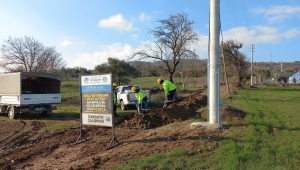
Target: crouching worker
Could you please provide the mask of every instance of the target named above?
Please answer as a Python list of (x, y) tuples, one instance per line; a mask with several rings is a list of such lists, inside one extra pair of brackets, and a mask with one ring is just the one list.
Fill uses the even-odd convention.
[(174, 102), (175, 102), (174, 95), (176, 92), (176, 85), (170, 81), (168, 80), (164, 80), (159, 78), (158, 80), (157, 78), (157, 83), (160, 84), (162, 84), (165, 94), (165, 103), (163, 107), (167, 107), (168, 106)]
[(117, 91), (116, 93), (117, 87), (117, 83), (113, 83), (113, 116), (115, 117), (119, 117), (119, 116), (116, 111), (117, 109), (117, 105), (116, 107), (117, 101)]
[(147, 98), (146, 94), (138, 88), (134, 86), (133, 86), (131, 90), (133, 90), (131, 91), (135, 94), (136, 100), (136, 105), (138, 114), (145, 114), (145, 109), (148, 107)]

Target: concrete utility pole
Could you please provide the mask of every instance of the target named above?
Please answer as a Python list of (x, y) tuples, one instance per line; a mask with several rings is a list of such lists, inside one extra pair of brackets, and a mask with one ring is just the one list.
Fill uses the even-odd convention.
[(210, 46), (209, 52), (210, 56), (208, 57), (210, 58), (209, 62), (210, 71), (209, 80), (209, 94), (208, 98), (209, 110), (209, 123), (212, 124), (219, 124), (221, 123), (220, 112), (220, 62), (220, 0), (210, 0), (210, 25), (209, 30), (210, 34), (209, 41), (209, 48)]
[(208, 70), (208, 114), (208, 118), (209, 122), (195, 122), (191, 124), (192, 127), (203, 126), (207, 126), (208, 129), (214, 129), (214, 130), (222, 128), (221, 122), (220, 109), (220, 0), (210, 0), (210, 4), (209, 25), (209, 47)]
[(251, 86), (253, 86), (253, 56), (254, 48), (254, 44), (252, 44), (250, 45), (251, 53)]

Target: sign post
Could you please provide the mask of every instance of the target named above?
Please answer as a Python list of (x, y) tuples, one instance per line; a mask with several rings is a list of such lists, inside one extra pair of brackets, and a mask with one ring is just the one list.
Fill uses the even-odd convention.
[(113, 97), (112, 78), (112, 74), (103, 74), (101, 75), (88, 75), (80, 76), (80, 131), (80, 135), (75, 143), (83, 142), (88, 140), (82, 135), (82, 125), (96, 125), (101, 126), (112, 127), (113, 138), (108, 148), (112, 147), (112, 143), (114, 147), (116, 141), (119, 144), (115, 137), (114, 131), (113, 110)]

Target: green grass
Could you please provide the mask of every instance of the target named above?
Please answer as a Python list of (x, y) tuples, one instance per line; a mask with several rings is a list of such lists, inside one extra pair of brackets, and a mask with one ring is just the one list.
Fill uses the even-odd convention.
[[(137, 84), (141, 86), (141, 88), (162, 88), (162, 85), (158, 84), (157, 81), (157, 80), (159, 77), (140, 77), (131, 80), (130, 84)], [(187, 91), (202, 88), (206, 85), (206, 78), (202, 77), (200, 78), (191, 78), (187, 79)], [(177, 87), (177, 90), (182, 90), (182, 79), (178, 77), (174, 77), (173, 80)], [(166, 77), (161, 77), (159, 78), (165, 79), (169, 79)]]
[[(174, 82), (177, 86), (177, 91), (176, 89), (178, 99), (180, 100), (189, 95), (196, 90), (201, 89), (203, 89), (203, 84), (201, 83), (197, 83), (199, 82), (199, 78), (192, 78), (188, 79), (188, 83), (189, 82), (185, 90), (181, 89), (184, 87), (182, 87), (181, 78), (175, 77), (173, 78)], [(157, 88), (161, 89), (163, 88), (162, 85), (158, 84), (157, 81), (158, 77), (140, 77), (138, 78), (132, 79), (130, 84), (136, 84), (140, 85), (142, 89)], [(164, 92), (162, 91), (151, 95), (151, 101), (149, 105), (149, 107), (154, 108), (158, 107), (162, 107), (165, 99)], [(163, 79), (169, 79), (165, 77), (164, 77), (160, 77)]]
[[(57, 130), (70, 128), (74, 127), (79, 126), (80, 114), (80, 104), (73, 104), (69, 102), (74, 100), (79, 99), (80, 94), (79, 87), (79, 79), (71, 79), (62, 81), (61, 85), (62, 103), (57, 105), (58, 109), (54, 111), (50, 117), (44, 118), (36, 118), (44, 121), (48, 121), (51, 125), (47, 126), (48, 129)], [(156, 81), (158, 77), (143, 77), (137, 78), (132, 80), (130, 84), (138, 84), (142, 87), (153, 88), (153, 87), (162, 88)], [(149, 105), (150, 108), (162, 107), (164, 100), (164, 93), (162, 92), (151, 95), (151, 101)], [(180, 86), (178, 89), (178, 97), (181, 98), (188, 95), (196, 89), (199, 89), (199, 87), (190, 85), (186, 90), (180, 90)], [(131, 107), (124, 111), (121, 110), (120, 107), (117, 107), (117, 113), (122, 116), (130, 112), (134, 112), (136, 108)], [(179, 78), (173, 78), (176, 84), (182, 80)], [(192, 78), (191, 81), (195, 81)], [(28, 119), (33, 119), (29, 117)]]
[(226, 136), (214, 153), (210, 153), (204, 146), (201, 150), (201, 154), (198, 153), (192, 156), (188, 156), (188, 151), (181, 150), (163, 154), (158, 154), (137, 160), (130, 161), (120, 169), (214, 169), (230, 170), (235, 169), (263, 170), (284, 169), (300, 169), (300, 127), (299, 123), (300, 117), (300, 107), (298, 107), (300, 100), (299, 95), (300, 87), (288, 87), (284, 88), (274, 87), (267, 88), (250, 88), (242, 90), (231, 100), (224, 98), (224, 102), (234, 110), (236, 115), (240, 117), (225, 120), (221, 120), (228, 123), (230, 133)]
[(123, 166), (119, 169), (125, 170), (129, 170), (133, 169), (140, 170), (150, 170), (155, 169), (159, 170), (172, 169), (185, 169), (186, 162), (183, 158), (187, 157), (189, 153), (183, 150), (179, 150), (177, 151), (164, 154), (156, 154), (150, 157), (144, 158), (146, 159), (130, 161), (129, 163)]
[[(242, 127), (235, 126), (235, 122), (231, 122), (232, 130), (232, 134), (229, 135), (224, 142), (225, 145), (219, 148), (216, 155), (215, 163), (218, 163), (218, 167), (224, 169), (300, 169), (300, 143), (298, 142), (300, 139), (300, 127), (299, 123), (300, 117), (300, 107), (297, 107), (300, 100), (298, 96), (300, 89), (292, 87), (288, 88), (268, 87), (269, 88), (251, 89), (247, 89), (240, 91), (235, 100), (230, 105), (236, 108), (246, 111), (247, 115), (245, 118), (246, 124), (243, 132), (239, 129)], [(224, 160), (223, 154), (227, 154), (229, 156)], [(243, 140), (235, 140), (239, 138)]]
[(130, 83), (130, 84), (134, 84), (141, 85), (139, 86), (143, 89), (144, 88), (161, 88), (161, 84), (160, 86), (157, 82), (158, 77), (141, 77), (133, 79), (132, 79)]
[[(62, 81), (61, 86), (62, 103), (57, 104), (58, 109), (53, 111), (52, 115), (48, 117), (43, 117), (39, 115), (32, 114), (28, 115), (21, 115), (18, 119), (14, 120), (8, 119), (6, 114), (0, 114), (0, 120), (12, 121), (13, 122), (21, 120), (27, 121), (29, 122), (34, 121), (41, 120), (47, 124), (44, 128), (51, 131), (68, 129), (80, 126), (80, 105), (78, 101), (80, 96), (79, 83), (79, 79), (70, 79)], [(142, 87), (153, 88), (153, 87), (162, 88), (156, 81), (158, 77), (142, 77), (131, 80), (133, 81), (129, 84), (138, 84)], [(152, 95), (151, 101), (149, 105), (150, 108), (163, 107), (164, 97), (163, 91)], [(183, 91), (178, 90), (178, 96), (182, 97), (187, 95), (198, 87), (193, 86), (189, 86), (187, 90)], [(128, 110), (122, 111), (119, 106), (117, 109), (117, 113), (122, 116), (130, 112), (135, 112), (135, 108), (133, 107), (128, 108)], [(178, 78), (174, 78), (175, 83), (182, 81)], [(74, 104), (77, 102), (79, 104)]]
[(70, 79), (72, 80), (68, 80), (62, 81), (61, 86), (62, 101), (67, 101), (68, 99), (77, 98), (80, 96), (79, 83), (79, 79)]
[[(225, 97), (222, 98), (222, 103), (225, 103), (234, 110), (236, 117), (221, 120), (229, 126), (228, 133), (219, 145), (219, 147), (213, 152), (204, 146), (200, 147), (200, 152), (194, 153), (189, 153), (189, 151), (181, 150), (153, 155), (137, 160), (130, 161), (119, 169), (219, 169), (225, 170), (237, 169), (262, 170), (285, 169), (300, 169), (300, 109), (299, 104), (300, 100), (299, 96), (300, 86), (288, 87), (283, 88), (281, 87), (268, 86), (257, 88), (248, 88), (241, 90), (235, 95), (231, 96), (232, 100)], [(54, 111), (50, 117), (43, 117), (27, 116), (20, 118), (26, 121), (42, 120), (48, 125), (44, 128), (51, 131), (67, 129), (80, 126), (80, 105), (65, 102), (79, 97), (79, 80), (66, 80), (62, 82), (62, 97), (63, 103), (57, 105), (59, 109)], [(132, 84), (139, 84), (143, 87), (160, 87), (156, 82), (157, 77), (144, 78), (133, 79)], [(163, 93), (157, 93), (152, 98), (154, 106), (159, 107), (162, 99)], [(187, 95), (201, 86), (188, 86), (187, 91), (180, 91), (181, 95)], [(118, 114), (123, 115), (132, 112), (134, 108), (122, 112), (118, 107)], [(1, 115), (0, 120), (4, 119), (8, 121), (20, 121), (18, 120), (11, 120)]]

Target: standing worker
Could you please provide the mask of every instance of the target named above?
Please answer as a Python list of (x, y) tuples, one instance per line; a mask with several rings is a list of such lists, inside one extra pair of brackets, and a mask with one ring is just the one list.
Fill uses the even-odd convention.
[(164, 107), (166, 107), (173, 103), (174, 100), (173, 99), (174, 95), (176, 91), (176, 85), (170, 81), (169, 80), (165, 80), (158, 78), (157, 81), (158, 84), (162, 84), (164, 89), (165, 95), (165, 102)]
[(116, 105), (117, 103), (117, 90), (116, 92), (117, 87), (117, 83), (113, 83), (113, 113), (114, 117), (119, 117), (119, 116), (116, 111), (117, 107)]
[(137, 100), (136, 102), (136, 106), (137, 108), (138, 114), (145, 114), (145, 110), (147, 107), (148, 106), (147, 101), (147, 97), (145, 93), (138, 88), (134, 86), (133, 86), (131, 90), (132, 90), (133, 94), (134, 93)]

